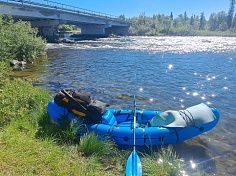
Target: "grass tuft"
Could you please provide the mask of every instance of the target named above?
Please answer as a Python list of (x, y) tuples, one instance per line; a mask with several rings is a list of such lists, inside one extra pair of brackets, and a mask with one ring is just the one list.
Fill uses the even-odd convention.
[(143, 175), (150, 176), (158, 176), (156, 175), (165, 176), (175, 176), (180, 175), (181, 165), (180, 166), (180, 161), (177, 156), (172, 147), (169, 147), (165, 148), (161, 148), (159, 152), (153, 152), (152, 155), (147, 155), (142, 158), (143, 170)]
[(86, 135), (82, 137), (81, 137), (79, 145), (80, 149), (80, 151), (84, 153), (84, 155), (88, 156), (93, 155), (100, 157), (107, 155), (114, 154), (116, 153), (116, 147), (114, 143), (114, 142), (107, 140), (105, 141), (99, 140), (97, 135), (93, 133), (90, 133)]

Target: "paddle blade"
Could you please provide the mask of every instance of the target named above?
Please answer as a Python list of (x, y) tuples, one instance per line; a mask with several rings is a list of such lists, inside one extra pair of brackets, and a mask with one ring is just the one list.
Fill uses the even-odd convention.
[(142, 174), (142, 168), (140, 159), (136, 151), (137, 150), (133, 150), (128, 159), (126, 163), (126, 176), (141, 176)]

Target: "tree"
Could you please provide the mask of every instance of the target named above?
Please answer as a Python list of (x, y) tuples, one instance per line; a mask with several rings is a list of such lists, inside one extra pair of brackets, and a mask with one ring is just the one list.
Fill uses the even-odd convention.
[(227, 14), (223, 11), (222, 11), (218, 13), (217, 16), (218, 30), (222, 31), (226, 31), (228, 27), (227, 24)]
[(171, 11), (170, 18), (173, 22), (173, 13)]
[(140, 14), (138, 20), (139, 25), (140, 24), (145, 25), (146, 21), (146, 17), (145, 12), (144, 12)]
[(232, 26), (232, 22), (233, 20), (234, 10), (235, 0), (230, 0), (230, 7), (228, 12), (227, 21), (228, 28), (229, 30)]
[(232, 24), (232, 28), (234, 28), (235, 30), (236, 26), (236, 15), (235, 13)]
[(125, 15), (123, 14), (119, 16), (119, 19), (123, 21), (125, 21)]
[(192, 15), (190, 19), (190, 25), (193, 26), (194, 24), (194, 16)]
[(208, 23), (208, 27), (210, 31), (214, 31), (218, 29), (218, 22), (216, 13), (212, 13), (209, 18)]
[(186, 23), (187, 19), (187, 14), (185, 10), (184, 16), (184, 20)]
[(202, 12), (200, 18), (200, 22), (199, 29), (201, 30), (205, 30), (206, 22), (205, 15), (204, 17), (204, 12)]

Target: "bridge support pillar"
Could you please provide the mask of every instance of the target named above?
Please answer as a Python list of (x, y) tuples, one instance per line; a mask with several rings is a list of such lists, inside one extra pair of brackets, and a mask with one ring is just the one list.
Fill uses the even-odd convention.
[(39, 35), (46, 39), (48, 42), (53, 42), (57, 41), (57, 40), (59, 36), (57, 30), (55, 26), (46, 26), (42, 27), (38, 27), (39, 31)]
[(124, 26), (126, 27), (120, 26), (122, 27), (118, 26), (112, 26), (105, 29), (106, 36), (107, 35), (111, 35), (112, 34), (120, 36), (124, 36), (128, 35), (129, 26)]
[(105, 35), (105, 25), (88, 24), (87, 24), (82, 24), (84, 25), (79, 25), (79, 26), (81, 29), (81, 35), (96, 35), (100, 36)]
[(33, 27), (37, 27), (39, 31), (39, 35), (46, 39), (49, 42), (55, 42), (58, 38), (57, 26), (59, 25), (59, 20), (39, 20), (35, 21), (31, 21), (31, 23)]

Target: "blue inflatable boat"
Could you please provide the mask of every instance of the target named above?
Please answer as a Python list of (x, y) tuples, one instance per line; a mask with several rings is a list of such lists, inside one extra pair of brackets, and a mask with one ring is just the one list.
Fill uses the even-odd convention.
[[(208, 107), (206, 104), (201, 103), (197, 105), (190, 107), (184, 110), (175, 111), (175, 110), (162, 111), (148, 110), (137, 110), (136, 113), (137, 122), (136, 123), (136, 146), (151, 145), (158, 145), (179, 143), (197, 136), (212, 129), (217, 123), (219, 121), (220, 115), (217, 109)], [(99, 124), (85, 124), (87, 132), (94, 132), (100, 136), (108, 136), (112, 139), (119, 145), (133, 145), (133, 122), (134, 114), (133, 110), (126, 110), (106, 109)], [(61, 118), (67, 117), (70, 122), (74, 120), (83, 123), (83, 119), (80, 118), (69, 112), (66, 108), (59, 106), (51, 100), (48, 105), (48, 114), (53, 122), (60, 123)]]

